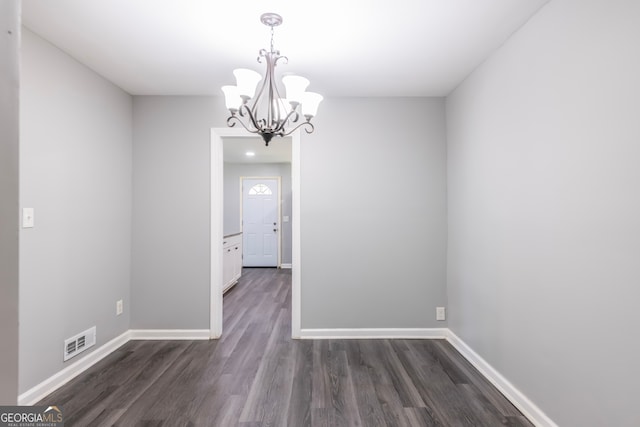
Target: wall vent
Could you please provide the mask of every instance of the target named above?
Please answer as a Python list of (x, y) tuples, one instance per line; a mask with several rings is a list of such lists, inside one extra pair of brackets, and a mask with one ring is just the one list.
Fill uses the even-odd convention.
[(91, 328), (64, 341), (64, 350), (63, 361), (66, 361), (91, 347), (95, 345), (96, 341), (96, 328), (95, 326)]

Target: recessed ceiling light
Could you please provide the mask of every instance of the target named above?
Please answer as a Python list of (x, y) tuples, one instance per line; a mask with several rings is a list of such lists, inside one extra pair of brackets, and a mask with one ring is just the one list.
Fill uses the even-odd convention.
[(255, 156), (255, 152), (249, 151), (245, 153), (247, 155), (245, 156), (251, 157)]

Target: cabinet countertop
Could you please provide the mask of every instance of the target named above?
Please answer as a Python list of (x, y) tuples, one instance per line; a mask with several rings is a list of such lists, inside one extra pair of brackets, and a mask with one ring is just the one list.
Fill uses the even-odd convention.
[(240, 235), (243, 233), (241, 232), (237, 232), (239, 233), (235, 233), (223, 236), (224, 239)]

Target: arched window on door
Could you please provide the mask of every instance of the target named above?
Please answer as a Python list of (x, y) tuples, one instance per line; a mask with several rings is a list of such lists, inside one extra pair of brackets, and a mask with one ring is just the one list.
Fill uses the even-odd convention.
[(267, 185), (263, 184), (256, 184), (249, 190), (248, 194), (251, 195), (272, 195), (272, 191), (271, 190)]

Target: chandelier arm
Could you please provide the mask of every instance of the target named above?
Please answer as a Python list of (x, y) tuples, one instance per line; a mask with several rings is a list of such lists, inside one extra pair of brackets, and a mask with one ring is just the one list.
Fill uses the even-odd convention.
[[(231, 116), (227, 118), (227, 125), (230, 127), (234, 127), (236, 122), (240, 123), (244, 129), (245, 129), (249, 132), (255, 134), (260, 134), (259, 130), (252, 130), (248, 128), (242, 120), (238, 117), (234, 115)], [(234, 120), (236, 121), (234, 123), (233, 119)]]
[[(249, 130), (249, 129), (242, 121), (238, 119), (243, 126), (248, 130), (253, 133), (257, 133), (262, 131), (262, 127), (260, 126), (256, 120), (254, 113), (252, 112), (252, 108), (250, 108), (245, 104), (244, 104), (240, 107), (239, 112), (239, 113), (243, 118), (246, 114), (251, 122), (251, 123), (256, 130), (254, 131)], [(243, 114), (243, 110), (244, 108), (244, 112)]]
[(267, 125), (271, 130), (276, 131), (280, 125), (281, 119), (281, 114), (279, 102), (280, 97), (275, 79), (275, 68), (278, 57), (278, 53), (270, 52), (267, 57), (267, 68), (265, 78), (268, 86)]
[(266, 94), (267, 98), (266, 113), (266, 120), (265, 127), (272, 129), (274, 123), (278, 121), (279, 117), (279, 113), (276, 109), (277, 105), (274, 105), (274, 90), (273, 71), (274, 73), (273, 64), (273, 59), (271, 56), (268, 61), (267, 72), (265, 78), (266, 82), (267, 80), (268, 93)]
[(312, 133), (315, 129), (314, 125), (308, 121), (306, 121), (302, 123), (285, 133), (280, 133), (280, 136), (287, 136), (291, 134), (298, 129), (304, 126), (306, 126), (305, 130), (308, 134)]
[(285, 61), (284, 64), (288, 64), (288, 58), (287, 56), (283, 56), (279, 55), (279, 51), (277, 52), (276, 53), (276, 57), (274, 61), (274, 65), (278, 65), (277, 64), (279, 60), (283, 60)]
[(299, 119), (299, 114), (296, 107), (296, 109), (292, 109), (282, 122), (286, 124), (291, 118), (291, 123), (296, 123)]
[(279, 108), (274, 105), (273, 100), (277, 99), (280, 97), (275, 80), (275, 69), (276, 61), (281, 58), (277, 52), (270, 52), (263, 49), (259, 51), (258, 63), (262, 63), (263, 57), (265, 61), (266, 70), (264, 78), (260, 87), (253, 99), (251, 103), (250, 111), (254, 118), (259, 116), (259, 109), (263, 102), (263, 98), (267, 98), (266, 109), (266, 117), (259, 121), (253, 120), (255, 127), (261, 131), (267, 131), (272, 132), (279, 127), (281, 114)]
[(290, 119), (290, 123), (295, 123), (297, 122), (299, 118), (299, 114), (296, 110), (292, 109), (283, 120), (279, 122), (277, 127), (276, 127), (275, 131), (280, 132), (284, 132), (284, 128), (289, 121)]
[[(257, 117), (258, 109), (259, 104), (262, 97), (265, 89), (268, 83), (267, 79), (263, 79), (263, 81), (261, 85), (259, 90), (256, 91), (256, 94), (253, 99), (251, 105), (251, 109), (247, 108), (248, 111), (250, 111), (253, 117)], [(255, 122), (255, 120), (253, 120), (255, 128), (259, 128), (259, 127)]]

